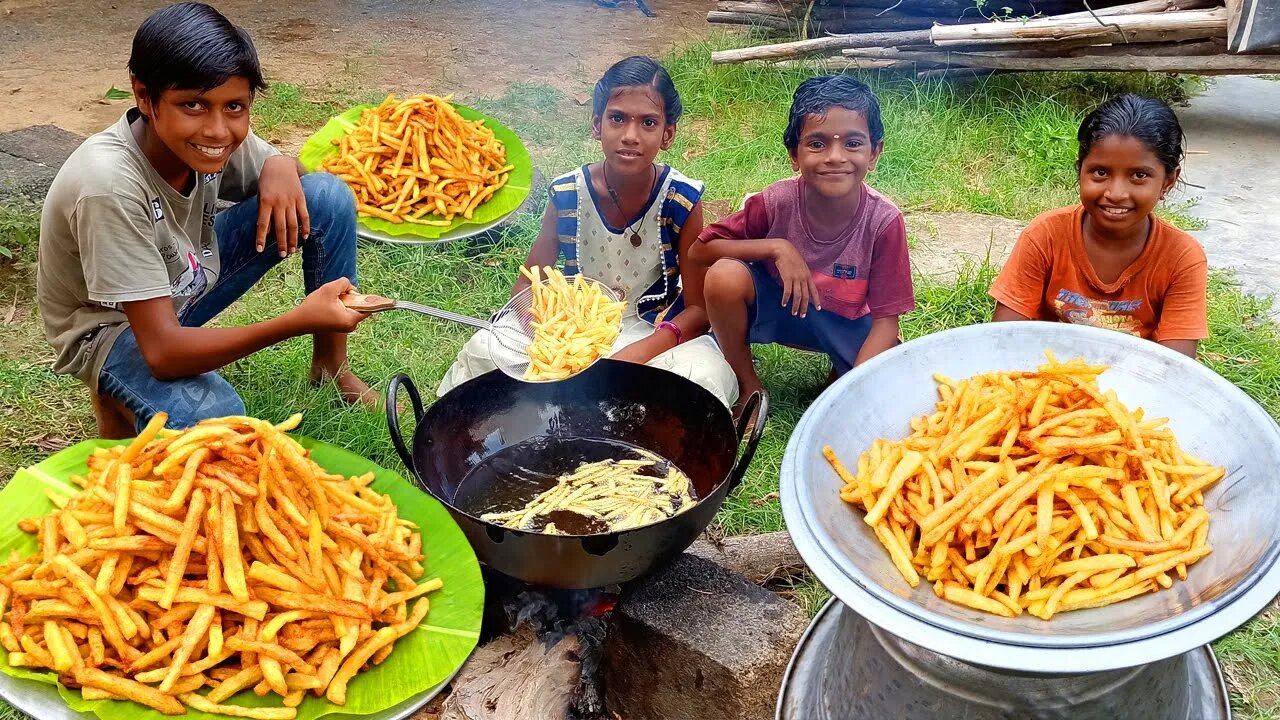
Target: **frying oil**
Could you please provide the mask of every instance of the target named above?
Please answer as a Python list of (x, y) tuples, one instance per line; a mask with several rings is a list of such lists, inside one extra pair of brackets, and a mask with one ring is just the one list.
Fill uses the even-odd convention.
[[(454, 498), (454, 506), (475, 517), (488, 513), (513, 511), (525, 506), (540, 494), (552, 488), (560, 477), (571, 473), (584, 464), (613, 459), (641, 459), (638, 446), (612, 439), (554, 436), (539, 436), (508, 446), (481, 461), (464, 477)], [(568, 510), (561, 510), (535, 518), (531, 531), (540, 531), (552, 522), (562, 535), (585, 535), (611, 532), (606, 523)], [(661, 478), (666, 476), (671, 464), (665, 460), (652, 466), (638, 469), (636, 474)]]

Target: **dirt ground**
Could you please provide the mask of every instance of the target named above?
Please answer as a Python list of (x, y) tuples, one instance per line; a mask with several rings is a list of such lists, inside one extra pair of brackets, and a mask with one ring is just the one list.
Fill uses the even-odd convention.
[[(268, 78), (313, 87), (338, 82), (354, 74), (362, 85), (396, 91), (454, 92), (460, 98), (501, 94), (512, 81), (535, 81), (571, 93), (585, 92), (611, 62), (630, 54), (661, 54), (693, 34), (706, 32), (705, 12), (714, 6), (714, 0), (646, 0), (656, 18), (645, 17), (633, 0), (621, 0), (616, 8), (603, 8), (588, 0), (366, 0), (360, 3), (325, 0), (215, 0), (214, 4), (233, 22), (246, 28), (255, 40)], [(166, 2), (129, 0), (0, 0), (0, 117), (0, 132), (47, 122), (87, 136), (117, 119), (123, 103), (105, 104), (101, 99), (109, 87), (128, 88), (127, 62), (132, 34), (141, 21)]]
[(980, 266), (985, 260), (1002, 266), (1024, 226), (1023, 222), (998, 216), (961, 212), (946, 213), (913, 213), (906, 217), (908, 232), (915, 242), (910, 251), (912, 266), (920, 274), (942, 282), (951, 282), (963, 268)]

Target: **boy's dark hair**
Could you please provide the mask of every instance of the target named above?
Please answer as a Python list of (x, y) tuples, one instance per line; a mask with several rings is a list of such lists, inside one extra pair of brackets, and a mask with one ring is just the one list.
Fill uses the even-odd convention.
[(683, 110), (681, 99), (667, 70), (659, 63), (650, 57), (642, 56), (632, 56), (619, 61), (609, 68), (595, 86), (593, 94), (593, 118), (599, 118), (603, 116), (608, 100), (614, 90), (626, 87), (652, 87), (663, 101), (666, 125), (675, 125), (681, 117)]
[(810, 78), (801, 83), (795, 91), (790, 109), (788, 124), (784, 133), (784, 143), (788, 151), (794, 154), (797, 150), (805, 117), (809, 115), (825, 116), (831, 107), (841, 107), (861, 114), (866, 118), (872, 146), (879, 145), (885, 135), (878, 98), (867, 84), (846, 75), (824, 75)]
[(1125, 136), (1137, 138), (1158, 158), (1168, 173), (1172, 174), (1181, 166), (1185, 153), (1185, 136), (1176, 115), (1166, 103), (1153, 98), (1129, 94), (1109, 100), (1092, 111), (1081, 124), (1077, 137), (1078, 142), (1077, 173), (1095, 143), (1109, 136)]
[(209, 90), (222, 84), (232, 77), (244, 77), (254, 93), (266, 88), (256, 50), (248, 34), (211, 6), (201, 3), (188, 2), (172, 5), (156, 11), (141, 24), (135, 34), (128, 66), (131, 74), (140, 81), (153, 101), (158, 100), (164, 91), (172, 89), (190, 89)]

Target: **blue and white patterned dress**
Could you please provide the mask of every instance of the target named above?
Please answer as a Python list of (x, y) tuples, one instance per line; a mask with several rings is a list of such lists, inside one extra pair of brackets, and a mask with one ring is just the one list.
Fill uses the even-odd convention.
[[(561, 265), (566, 275), (581, 273), (611, 286), (629, 303), (621, 334), (614, 346), (615, 351), (650, 334), (658, 317), (673, 317), (684, 307), (679, 285), (678, 240), (684, 223), (702, 195), (702, 183), (688, 178), (668, 166), (661, 166), (657, 183), (644, 214), (627, 229), (608, 226), (601, 211), (602, 200), (593, 191), (588, 168), (584, 166), (552, 180), (549, 196), (555, 208)], [(714, 341), (707, 334), (684, 343), (650, 361), (648, 365), (679, 374), (708, 389), (728, 406), (737, 400), (736, 377)], [(466, 343), (438, 389), (439, 396), (464, 381), (495, 368), (486, 331), (478, 333)], [(637, 248), (631, 242), (632, 231), (642, 240)]]

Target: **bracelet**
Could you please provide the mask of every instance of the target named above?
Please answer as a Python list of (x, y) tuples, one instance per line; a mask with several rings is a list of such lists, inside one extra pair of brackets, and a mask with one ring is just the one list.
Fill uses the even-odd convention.
[(656, 329), (666, 329), (671, 331), (675, 337), (677, 346), (683, 342), (683, 334), (678, 325), (670, 321), (663, 320), (657, 324)]

